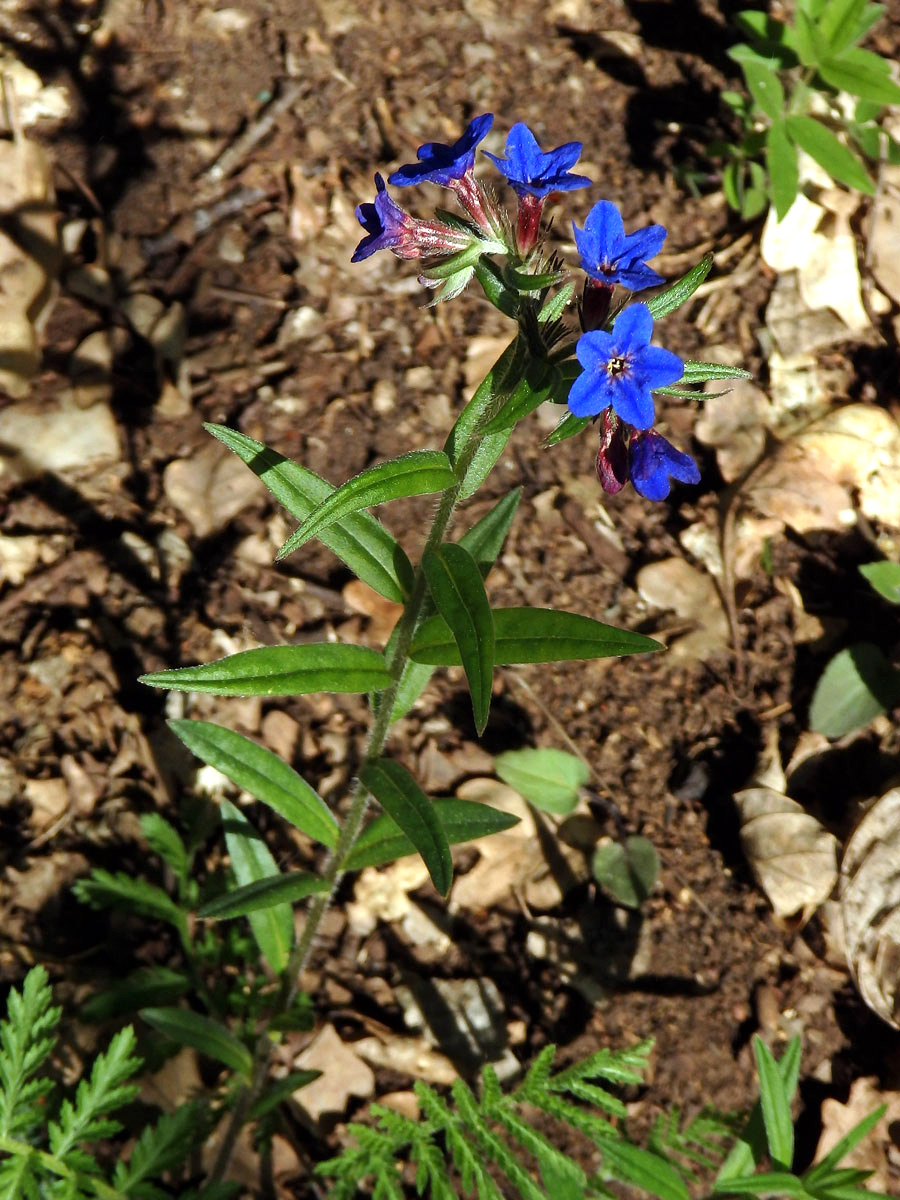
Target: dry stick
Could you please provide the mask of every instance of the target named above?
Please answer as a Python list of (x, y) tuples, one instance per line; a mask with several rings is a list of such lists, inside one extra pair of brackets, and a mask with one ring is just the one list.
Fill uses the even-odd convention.
[[(329, 889), (317, 895), (311, 904), (302, 934), (292, 952), (284, 974), (280, 1012), (289, 1010), (299, 990), (301, 976), (307, 965), (323, 918), (344, 875), (344, 865), (362, 826), (369, 802), (369, 791), (357, 778), (347, 817), (342, 827), (337, 844), (329, 856), (322, 876)], [(426, 583), (420, 560), (415, 572), (412, 590), (399, 623), (396, 645), (389, 666), (395, 682), (380, 694), (378, 710), (370, 732), (362, 769), (379, 758), (386, 742), (391, 722), (391, 716), (426, 593)], [(454, 466), (458, 482), (441, 495), (432, 526), (422, 553), (422, 559), (440, 545), (451, 523), (465, 477), (482, 441), (479, 430), (493, 418), (506, 394), (505, 388), (510, 368), (517, 361), (513, 355), (482, 417), (459, 449)], [(208, 1180), (212, 1184), (222, 1179), (231, 1159), (238, 1135), (265, 1083), (275, 1048), (265, 1029), (258, 1037), (254, 1053), (254, 1066), (250, 1082), (241, 1089)]]
[(260, 141), (267, 136), (281, 116), (286, 113), (301, 96), (306, 85), (303, 79), (291, 78), (282, 83), (280, 94), (266, 105), (255, 119), (250, 121), (244, 130), (216, 159), (199, 177), (199, 183), (206, 188), (215, 188), (233, 173)]

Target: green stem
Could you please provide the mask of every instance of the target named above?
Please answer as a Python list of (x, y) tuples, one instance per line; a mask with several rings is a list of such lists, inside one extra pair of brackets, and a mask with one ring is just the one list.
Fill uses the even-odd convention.
[(125, 1200), (124, 1194), (96, 1176), (82, 1173), (68, 1166), (63, 1159), (11, 1137), (0, 1135), (0, 1151), (11, 1155), (22, 1156), (35, 1159), (43, 1169), (63, 1179), (75, 1181), (81, 1186), (89, 1188), (103, 1200)]
[[(362, 827), (369, 802), (369, 792), (357, 778), (337, 843), (329, 857), (322, 875), (329, 888), (315, 896), (310, 906), (302, 933), (293, 950), (284, 974), (278, 1012), (289, 1011), (299, 990), (300, 978), (307, 965), (322, 921), (343, 878), (344, 866)], [(470, 428), (458, 426), (461, 436), (454, 446), (454, 468), (459, 482), (442, 494), (421, 557), (441, 544), (451, 524), (465, 477), (482, 441), (480, 430), (491, 420), (510, 391), (508, 382), (518, 361), (514, 341), (501, 358), (497, 371), (499, 378), (491, 388), (492, 393)], [(368, 738), (362, 769), (380, 757), (388, 737), (394, 705), (426, 594), (426, 583), (420, 560), (414, 575), (413, 585), (398, 626), (394, 650), (388, 665), (394, 677), (392, 685), (379, 694), (379, 705)], [(239, 1093), (209, 1178), (210, 1184), (221, 1180), (228, 1166), (238, 1135), (265, 1083), (275, 1046), (265, 1030), (257, 1037), (251, 1081)]]

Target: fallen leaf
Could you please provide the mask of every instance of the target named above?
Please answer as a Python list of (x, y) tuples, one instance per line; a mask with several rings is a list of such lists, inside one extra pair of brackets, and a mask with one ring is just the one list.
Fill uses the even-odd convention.
[(50, 404), (39, 405), (31, 402), (15, 404), (0, 412), (0, 476), (19, 482), (50, 472), (59, 473), (116, 461), (122, 456), (117, 426), (109, 406), (102, 403), (86, 408), (80, 408), (71, 395), (62, 394)]
[(361, 580), (355, 578), (343, 587), (342, 595), (350, 610), (371, 618), (368, 631), (374, 641), (382, 644), (386, 643), (393, 629), (403, 612), (403, 606), (387, 599)]
[(293, 1065), (293, 1069), (316, 1069), (322, 1072), (321, 1076), (295, 1093), (293, 1098), (316, 1122), (325, 1113), (344, 1114), (351, 1097), (367, 1099), (373, 1096), (375, 1088), (375, 1073), (356, 1053), (352, 1047), (343, 1043), (331, 1025), (326, 1025), (297, 1057)]
[(661, 610), (672, 610), (678, 617), (696, 626), (691, 632), (672, 640), (670, 651), (675, 656), (705, 659), (708, 655), (724, 648), (729, 644), (729, 632), (727, 619), (713, 579), (706, 573), (697, 569), (681, 557), (673, 557), (647, 566), (639, 571), (636, 580), (638, 591), (648, 605)]
[(757, 461), (765, 445), (766, 429), (772, 425), (772, 405), (764, 392), (751, 380), (737, 379), (729, 382), (727, 394), (715, 394), (721, 391), (721, 381), (711, 381), (706, 387), (713, 393), (705, 400), (703, 412), (694, 429), (699, 441), (716, 449), (716, 460), (725, 482), (733, 482)]
[(835, 838), (796, 802), (769, 787), (752, 787), (736, 793), (734, 797), (741, 819), (741, 843), (751, 869), (778, 917), (785, 918), (802, 911), (805, 919), (828, 898), (837, 880), (837, 843)]
[[(373, 1066), (403, 1072), (415, 1079), (421, 1079), (429, 1083), (446, 1086), (452, 1084), (457, 1076), (456, 1070), (448, 1058), (434, 1049), (425, 1038), (392, 1035), (383, 1039), (373, 1036), (363, 1038), (353, 1044), (354, 1052)], [(379, 1103), (383, 1103), (383, 1099), (379, 1097)]]
[(203, 538), (225, 527), (233, 517), (260, 496), (262, 487), (256, 478), (238, 458), (216, 442), (209, 442), (189, 458), (173, 460), (164, 470), (163, 485), (167, 498), (189, 521), (198, 537)]
[(867, 1190), (889, 1194), (896, 1188), (896, 1178), (891, 1169), (890, 1156), (896, 1143), (891, 1135), (891, 1126), (895, 1126), (900, 1119), (900, 1091), (880, 1090), (877, 1079), (864, 1077), (853, 1080), (846, 1104), (829, 1097), (823, 1101), (821, 1111), (822, 1129), (814, 1160), (820, 1162), (846, 1134), (882, 1104), (887, 1106), (886, 1112), (865, 1138), (841, 1161), (841, 1166), (866, 1170), (874, 1172), (865, 1184)]
[(869, 222), (868, 249), (873, 274), (880, 287), (896, 304), (900, 304), (900, 199), (889, 188), (881, 189), (874, 200)]

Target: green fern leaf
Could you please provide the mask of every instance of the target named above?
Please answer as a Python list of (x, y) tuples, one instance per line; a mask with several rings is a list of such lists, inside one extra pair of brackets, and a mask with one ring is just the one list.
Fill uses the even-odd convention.
[(461, 1079), (456, 1079), (452, 1085), (451, 1092), (459, 1110), (460, 1116), (476, 1141), (481, 1151), (507, 1178), (525, 1200), (546, 1200), (545, 1195), (520, 1164), (503, 1141), (492, 1132), (472, 1092)]
[(78, 1147), (79, 1143), (107, 1137), (119, 1130), (121, 1124), (107, 1115), (131, 1101), (139, 1090), (137, 1086), (127, 1082), (141, 1066), (141, 1060), (132, 1054), (137, 1041), (131, 1027), (126, 1027), (114, 1036), (106, 1052), (96, 1058), (89, 1079), (79, 1082), (74, 1105), (66, 1099), (60, 1109), (59, 1122), (49, 1122), (49, 1138), (51, 1153), (79, 1170), (91, 1171), (97, 1169), (93, 1159)]
[(127, 1164), (120, 1161), (116, 1166), (113, 1178), (114, 1186), (129, 1196), (149, 1197), (150, 1193), (146, 1186), (146, 1182), (183, 1163), (192, 1147), (202, 1140), (207, 1123), (207, 1109), (205, 1103), (200, 1101), (183, 1106), (172, 1113), (162, 1115), (156, 1124), (145, 1129), (134, 1146)]
[(124, 909), (137, 915), (166, 922), (173, 925), (181, 932), (186, 933), (186, 918), (184, 913), (165, 891), (143, 879), (120, 872), (114, 874), (98, 868), (93, 870), (89, 878), (77, 880), (72, 889), (78, 900), (97, 910), (112, 908)]
[(35, 1158), (29, 1153), (13, 1155), (0, 1163), (0, 1200), (40, 1200), (39, 1184), (35, 1174)]
[(46, 1119), (40, 1102), (52, 1088), (51, 1081), (34, 1078), (51, 1052), (61, 1009), (52, 1006), (52, 996), (46, 971), (41, 967), (34, 967), (26, 977), (21, 991), (11, 990), (8, 1001), (8, 1019), (0, 1024), (0, 1136), (23, 1135), (44, 1124)]

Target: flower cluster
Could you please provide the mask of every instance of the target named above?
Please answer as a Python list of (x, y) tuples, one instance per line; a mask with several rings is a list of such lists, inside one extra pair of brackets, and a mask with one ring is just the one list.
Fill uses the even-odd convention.
[[(651, 344), (653, 321), (649, 306), (634, 302), (611, 315), (616, 286), (633, 293), (665, 282), (645, 261), (660, 252), (667, 231), (660, 225), (651, 225), (626, 235), (620, 211), (607, 199), (593, 205), (582, 228), (573, 223), (574, 239), (586, 280), (580, 306), (582, 329), (573, 350), (581, 369), (567, 395), (571, 415), (600, 421), (601, 443), (597, 458), (597, 474), (606, 493), (615, 494), (630, 480), (640, 494), (655, 501), (668, 496), (671, 478), (683, 483), (699, 483), (697, 465), (652, 428), (655, 416), (653, 391), (681, 380), (685, 366), (675, 354)], [(486, 153), (517, 196), (517, 213), (514, 225), (474, 176), (475, 151), (492, 127), (493, 114), (475, 116), (456, 143), (431, 142), (418, 147), (416, 163), (404, 165), (390, 175), (387, 182), (397, 188), (427, 182), (452, 190), (468, 219), (418, 220), (393, 201), (381, 176), (377, 174), (375, 203), (358, 205), (356, 215), (365, 232), (351, 259), (356, 263), (385, 248), (404, 259), (424, 259), (433, 262), (421, 282), (440, 288), (435, 300), (451, 298), (469, 283), (485, 255), (504, 254), (515, 273), (520, 294), (529, 294), (521, 278), (542, 273), (538, 257), (544, 204), (551, 195), (591, 186), (590, 178), (571, 172), (582, 151), (581, 143), (571, 142), (544, 153), (527, 125), (515, 123), (505, 141), (505, 157)]]

